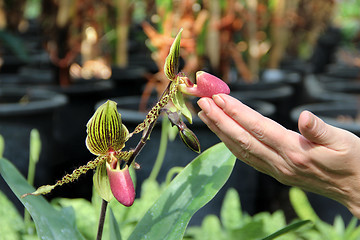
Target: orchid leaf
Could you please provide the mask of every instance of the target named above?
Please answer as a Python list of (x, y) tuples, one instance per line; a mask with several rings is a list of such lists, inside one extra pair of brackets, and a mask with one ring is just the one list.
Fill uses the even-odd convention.
[(34, 188), (28, 184), (26, 180), (10, 161), (4, 159), (0, 159), (0, 173), (14, 193), (26, 208), (30, 214), (35, 223), (38, 235), (40, 239), (68, 240), (70, 239), (75, 240), (84, 238), (70, 220), (74, 218), (69, 216), (69, 212), (57, 210), (47, 202), (45, 198), (41, 196), (31, 196), (24, 198), (19, 197), (26, 192), (33, 192)]
[(121, 150), (124, 146), (128, 133), (128, 131), (122, 123), (120, 113), (117, 111), (116, 102), (108, 100), (98, 108), (92, 117), (87, 124), (87, 132), (86, 145), (89, 151), (95, 155), (103, 155), (107, 153), (111, 150), (116, 151)]
[(302, 220), (292, 223), (285, 227), (266, 237), (261, 240), (270, 240), (278, 238), (279, 236), (283, 235), (292, 231), (294, 231), (299, 228), (306, 224), (311, 223), (311, 221), (309, 220)]
[(179, 65), (180, 51), (180, 46), (181, 34), (183, 29), (180, 29), (179, 33), (178, 33), (173, 42), (168, 55), (165, 61), (164, 68), (164, 72), (167, 78), (171, 81), (175, 80), (176, 76), (178, 72)]
[(71, 209), (75, 214), (73, 222), (75, 223), (77, 228), (82, 235), (87, 239), (95, 239), (97, 231), (97, 229), (93, 226), (97, 226), (98, 222), (98, 211), (91, 202), (83, 198), (56, 198), (50, 202), (54, 207), (60, 207), (64, 210), (65, 209)]
[(235, 164), (236, 158), (226, 147), (222, 142), (210, 148), (205, 151), (184, 168), (184, 170), (176, 176), (159, 198), (147, 212), (137, 225), (129, 239), (130, 240), (152, 239), (173, 240), (182, 239), (188, 223), (193, 215), (202, 207), (213, 198), (225, 183), (229, 177)]
[(110, 239), (117, 240), (121, 240), (122, 238), (121, 239), (120, 229), (116, 219), (113, 212), (111, 208), (109, 209), (110, 217), (110, 223), (109, 221), (110, 229)]
[(316, 222), (320, 219), (316, 213), (312, 207), (307, 197), (305, 192), (299, 188), (293, 187), (291, 187), (289, 193), (290, 201), (294, 209), (298, 216), (301, 220), (311, 220), (312, 222)]
[(220, 214), (221, 218), (221, 221), (225, 229), (229, 230), (230, 231), (236, 229), (241, 228), (241, 225), (244, 224), (243, 220), (243, 216), (241, 206), (240, 197), (236, 189), (232, 188), (230, 188), (226, 193), (221, 210)]
[(19, 213), (12, 201), (2, 192), (0, 190), (0, 227), (0, 236), (4, 237), (6, 239), (20, 239), (20, 233), (26, 231), (26, 228), (22, 217)]

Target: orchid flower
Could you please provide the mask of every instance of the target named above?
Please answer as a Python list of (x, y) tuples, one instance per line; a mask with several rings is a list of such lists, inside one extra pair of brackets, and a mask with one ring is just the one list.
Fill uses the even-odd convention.
[[(230, 91), (228, 86), (220, 79), (208, 73), (201, 71), (197, 72), (196, 77), (196, 83), (192, 83), (183, 73), (178, 73), (179, 60), (180, 54), (180, 42), (182, 29), (180, 30), (175, 39), (171, 47), (164, 66), (164, 71), (166, 76), (170, 81), (168, 87), (163, 93), (156, 105), (150, 110), (143, 121), (130, 133), (122, 121), (115, 102), (109, 100), (100, 106), (95, 112), (86, 125), (87, 129), (86, 146), (91, 153), (97, 156), (95, 159), (76, 169), (70, 174), (65, 175), (62, 179), (58, 181), (53, 185), (47, 185), (39, 187), (35, 192), (25, 194), (22, 196), (46, 194), (50, 192), (56, 187), (74, 181), (91, 169), (96, 169), (93, 179), (94, 186), (101, 198), (108, 202), (114, 197), (125, 206), (131, 206), (135, 199), (135, 192), (133, 182), (129, 170), (129, 166), (133, 164), (136, 157), (149, 138), (151, 131), (161, 112), (165, 112), (168, 116), (170, 121), (173, 125), (178, 127), (181, 139), (189, 148), (198, 153), (200, 152), (200, 143), (196, 136), (186, 125), (181, 118), (182, 115), (192, 124), (192, 116), (185, 103), (184, 94), (200, 97), (210, 97), (215, 94), (223, 93), (228, 94)], [(126, 141), (134, 135), (143, 131), (143, 136), (134, 150), (127, 151), (123, 151)]]

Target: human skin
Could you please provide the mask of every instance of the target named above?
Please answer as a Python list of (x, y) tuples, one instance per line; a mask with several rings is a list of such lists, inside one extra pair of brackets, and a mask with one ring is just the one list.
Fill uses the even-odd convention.
[(200, 109), (199, 116), (202, 120), (225, 144), (237, 158), (258, 170), (273, 177), (283, 184), (299, 187), (307, 191), (313, 192), (336, 200), (348, 208), (355, 217), (360, 218), (360, 138), (345, 130), (327, 124), (309, 111), (303, 111), (300, 116), (298, 122), (299, 133), (285, 128), (276, 122), (258, 113), (231, 96), (224, 94), (219, 94), (209, 98), (201, 98), (198, 102)]

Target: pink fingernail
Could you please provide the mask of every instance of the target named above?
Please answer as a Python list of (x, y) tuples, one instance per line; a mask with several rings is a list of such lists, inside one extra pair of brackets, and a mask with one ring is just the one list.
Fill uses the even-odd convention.
[(223, 99), (220, 95), (214, 95), (213, 98), (214, 101), (217, 105), (218, 106), (223, 109), (224, 107), (225, 109), (225, 105), (226, 105), (224, 100)]
[(209, 98), (203, 97), (205, 98), (202, 98), (197, 102), (199, 107), (205, 112), (209, 112), (210, 110)]

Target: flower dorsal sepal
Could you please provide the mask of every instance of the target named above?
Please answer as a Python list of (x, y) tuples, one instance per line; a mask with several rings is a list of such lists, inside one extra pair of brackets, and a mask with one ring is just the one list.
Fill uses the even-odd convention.
[(164, 68), (164, 72), (167, 78), (171, 81), (173, 81), (177, 76), (178, 71), (179, 67), (180, 50), (180, 46), (181, 34), (183, 30), (184, 29), (180, 29), (171, 46), (170, 49), (169, 53), (165, 61)]
[(92, 117), (87, 124), (87, 132), (86, 145), (89, 151), (95, 155), (104, 155), (111, 151), (117, 151), (121, 150), (124, 146), (127, 139), (129, 133), (126, 127), (122, 123), (121, 116), (119, 112), (117, 111), (116, 102), (109, 100), (98, 108)]

